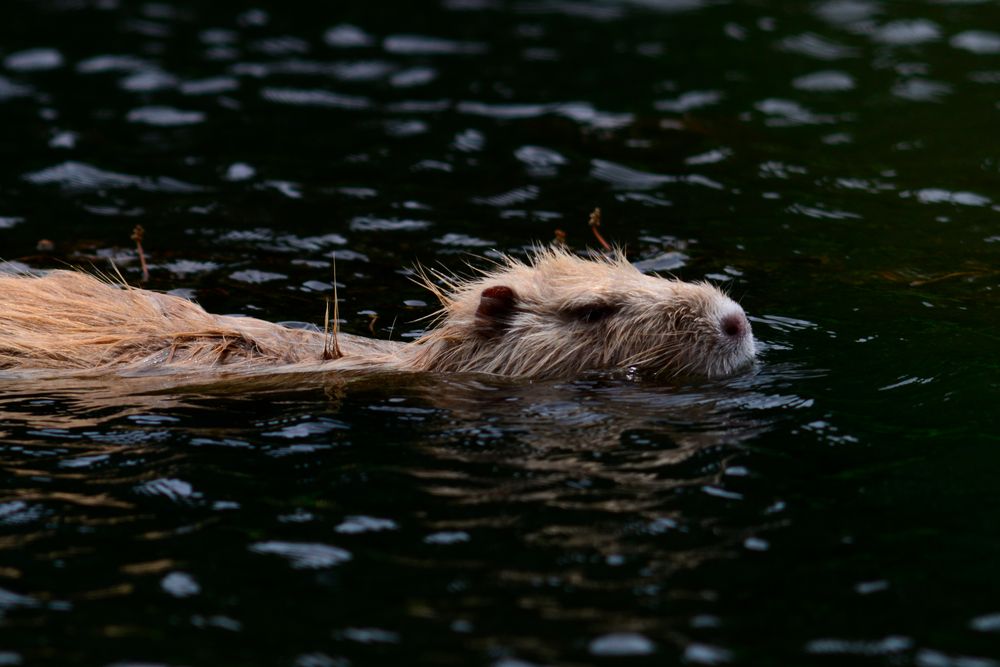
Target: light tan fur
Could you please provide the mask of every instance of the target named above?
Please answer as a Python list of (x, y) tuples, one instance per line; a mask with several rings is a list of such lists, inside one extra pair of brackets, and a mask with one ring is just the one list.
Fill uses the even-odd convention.
[[(564, 250), (552, 248), (536, 251), (529, 264), (507, 257), (497, 268), (483, 276), (464, 281), (447, 281), (447, 276), (435, 276), (446, 281), (446, 289), (437, 291), (441, 302), (440, 325), (416, 341), (412, 364), (420, 370), (477, 371), (516, 376), (571, 376), (587, 369), (635, 369), (654, 374), (726, 375), (749, 362), (755, 356), (752, 335), (733, 342), (720, 335), (719, 318), (731, 312), (746, 320), (740, 307), (709, 283), (690, 283), (642, 274), (621, 253), (584, 259)], [(476, 328), (476, 312), (482, 290), (493, 285), (509, 286), (518, 296), (517, 307), (505, 328), (495, 336), (468, 336)], [(573, 314), (603, 307), (615, 310), (599, 321), (582, 321)]]
[[(253, 318), (214, 315), (180, 297), (116, 285), (79, 272), (55, 271), (42, 276), (0, 275), (0, 369), (84, 373), (134, 373), (223, 369), (230, 371), (405, 371), (482, 372), (513, 376), (570, 377), (586, 370), (637, 370), (650, 373), (717, 375), (729, 373), (752, 360), (755, 348), (748, 329), (737, 341), (720, 334), (720, 317), (743, 310), (714, 287), (644, 275), (622, 257), (584, 259), (561, 249), (538, 249), (527, 263), (509, 258), (479, 277), (463, 280), (435, 273), (423, 282), (443, 303), (439, 325), (409, 345), (340, 334), (341, 358), (323, 360), (327, 341), (322, 333), (290, 328)], [(516, 296), (512, 310), (497, 321), (477, 313), (484, 288), (507, 286)]]

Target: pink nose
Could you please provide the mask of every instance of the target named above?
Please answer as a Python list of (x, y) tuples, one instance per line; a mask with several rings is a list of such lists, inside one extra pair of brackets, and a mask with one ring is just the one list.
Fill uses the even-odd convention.
[(720, 328), (722, 332), (726, 337), (734, 339), (740, 339), (748, 335), (750, 328), (746, 316), (742, 313), (734, 313), (726, 314), (720, 321)]

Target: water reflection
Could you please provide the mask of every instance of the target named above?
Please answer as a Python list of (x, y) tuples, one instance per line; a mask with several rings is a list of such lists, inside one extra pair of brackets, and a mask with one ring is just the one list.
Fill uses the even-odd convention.
[[(6, 463), (30, 472), (2, 511), (6, 525), (37, 526), (37, 532), (21, 532), (18, 544), (58, 539), (59, 529), (44, 523), (55, 512), (83, 514), (80, 519), (148, 524), (153, 511), (169, 521), (163, 503), (178, 509), (178, 528), (204, 534), (221, 520), (228, 525), (260, 502), (232, 488), (219, 498), (227, 483), (210, 470), (239, 455), (306, 465), (324, 478), (346, 476), (347, 487), (279, 506), (278, 525), (305, 529), (271, 531), (269, 539), (246, 542), (249, 553), (281, 556), (292, 570), (321, 571), (354, 565), (356, 576), (372, 565), (373, 548), (396, 567), (432, 573), (455, 567), (459, 582), (474, 572), (462, 562), (477, 558), (492, 540), (517, 540), (525, 549), (561, 552), (558, 564), (509, 563), (497, 573), (499, 585), (523, 605), (543, 605), (548, 619), (598, 624), (599, 610), (565, 605), (552, 595), (563, 589), (602, 595), (623, 585), (605, 581), (605, 568), (630, 570), (627, 587), (648, 587), (654, 597), (661, 578), (741, 548), (751, 527), (715, 534), (707, 531), (718, 508), (741, 502), (762, 511), (773, 501), (740, 488), (748, 474), (741, 445), (785, 419), (775, 407), (796, 407), (796, 401), (769, 394), (769, 388), (788, 380), (759, 373), (728, 381), (671, 387), (603, 379), (541, 385), (483, 378), (391, 376), (348, 380), (306, 376), (239, 378), (240, 399), (219, 399), (234, 392), (234, 380), (177, 388), (166, 378), (127, 378), (110, 381), (6, 381), (1, 421), (8, 433), (3, 447)], [(352, 456), (335, 455), (329, 445), (359, 452), (379, 446), (368, 434), (376, 421), (391, 439), (406, 438), (407, 455), (381, 464), (400, 491), (423, 498), (416, 514), (399, 507), (379, 512), (377, 495), (350, 499)], [(198, 599), (211, 581), (202, 566), (190, 561), (191, 573), (169, 573), (159, 584), (172, 597)], [(469, 594), (427, 602), (446, 618), (471, 614)], [(592, 654), (608, 655), (635, 642), (610, 635), (593, 639)], [(148, 572), (130, 570), (115, 586), (141, 587)], [(318, 525), (332, 527), (329, 542), (305, 539)], [(405, 555), (415, 532), (427, 553)], [(72, 563), (96, 553), (90, 547), (62, 557)], [(238, 632), (248, 620), (239, 614), (227, 623)], [(422, 514), (439, 504), (450, 509), (434, 518)], [(233, 425), (236, 414), (254, 414), (248, 425)], [(382, 551), (394, 544), (404, 551), (394, 556)], [(338, 499), (333, 506), (320, 499), (331, 493)], [(539, 648), (511, 640), (524, 651)], [(377, 462), (382, 454), (361, 455)]]

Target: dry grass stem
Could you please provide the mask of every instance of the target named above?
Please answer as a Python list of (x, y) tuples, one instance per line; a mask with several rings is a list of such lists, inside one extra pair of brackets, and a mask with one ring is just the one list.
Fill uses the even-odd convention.
[[(330, 312), (330, 303), (328, 298), (327, 302), (324, 332), (326, 337), (322, 356), (323, 360), (335, 360), (344, 356), (339, 344), (339, 304), (336, 271), (336, 260), (334, 254), (333, 259), (333, 324), (331, 329), (329, 320)], [(331, 332), (329, 336), (326, 336), (327, 332)]]

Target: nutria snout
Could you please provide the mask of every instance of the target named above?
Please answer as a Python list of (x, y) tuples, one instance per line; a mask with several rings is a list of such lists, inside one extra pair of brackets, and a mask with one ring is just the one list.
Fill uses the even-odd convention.
[(731, 373), (753, 361), (755, 350), (750, 324), (742, 308), (711, 284), (685, 282), (643, 274), (620, 254), (586, 259), (561, 249), (540, 249), (526, 263), (509, 257), (476, 278), (460, 279), (434, 272), (422, 281), (442, 302), (437, 324), (416, 341), (407, 344), (340, 334), (338, 358), (330, 359), (325, 334), (289, 328), (252, 318), (211, 315), (190, 301), (174, 296), (109, 284), (78, 272), (56, 271), (40, 277), (20, 275), (0, 277), (0, 368), (15, 370), (69, 370), (81, 372), (143, 372), (155, 369), (192, 370), (219, 368), (234, 371), (372, 371), (483, 372), (510, 376), (570, 377), (589, 370), (635, 370), (648, 375), (699, 375), (713, 377)]

